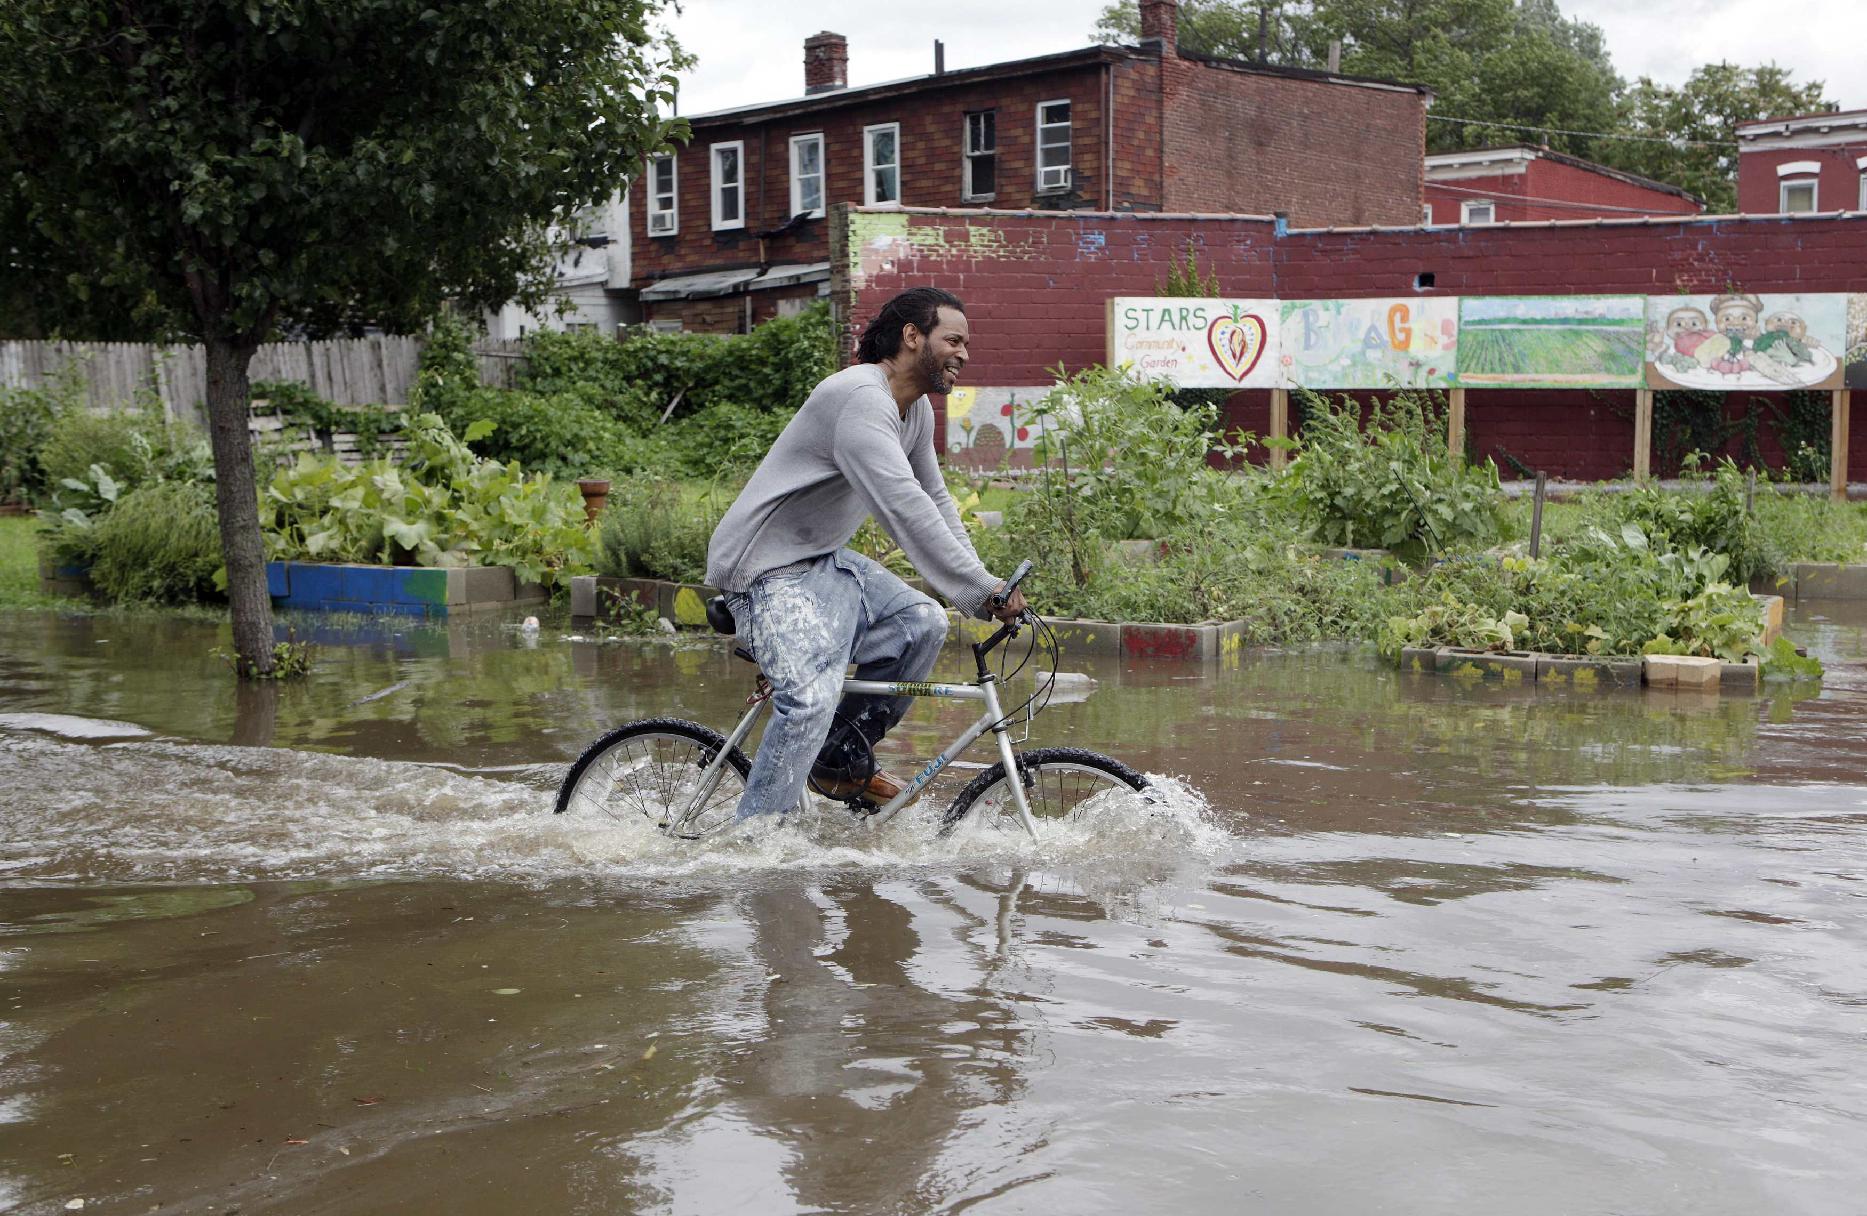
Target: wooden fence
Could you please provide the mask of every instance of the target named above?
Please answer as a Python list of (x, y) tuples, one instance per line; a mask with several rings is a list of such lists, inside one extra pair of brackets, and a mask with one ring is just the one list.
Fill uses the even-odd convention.
[[(43, 388), (69, 366), (83, 381), (87, 402), (95, 409), (121, 409), (148, 393), (160, 400), (169, 415), (204, 421), (206, 376), (204, 347), (127, 343), (60, 343), (37, 341), (0, 341), (0, 387)], [(405, 405), (415, 380), (422, 343), (418, 338), (379, 336), (359, 339), (261, 345), (251, 364), (250, 379), (291, 381), (307, 385), (322, 398), (343, 405)], [(521, 342), (482, 343), (475, 351), (483, 384), (507, 389), (515, 384), (523, 359)]]

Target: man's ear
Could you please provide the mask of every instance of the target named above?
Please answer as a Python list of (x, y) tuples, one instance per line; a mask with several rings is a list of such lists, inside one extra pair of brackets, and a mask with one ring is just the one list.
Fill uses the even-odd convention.
[(910, 344), (910, 335), (918, 342), (925, 340), (925, 335), (921, 333), (918, 327), (911, 322), (906, 322), (903, 326), (901, 333), (901, 344), (904, 349), (913, 349)]

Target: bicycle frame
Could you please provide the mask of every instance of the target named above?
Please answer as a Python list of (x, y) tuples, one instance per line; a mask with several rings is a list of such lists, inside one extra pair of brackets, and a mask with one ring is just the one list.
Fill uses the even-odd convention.
[[(887, 822), (988, 730), (994, 732), (1020, 822), (1034, 838), (1037, 833), (1016, 763), (1009, 723), (1005, 720), (997, 692), (997, 676), (985, 668), (984, 655), (1009, 633), (1003, 628), (992, 640), (973, 646), (980, 670), (980, 681), (970, 684), (911, 682), (885, 682), (844, 679), (842, 693), (906, 697), (931, 697), (984, 702), (983, 715), (959, 734), (953, 743), (927, 764), (904, 786), (903, 790), (870, 817), (876, 823)], [(722, 775), (727, 755), (745, 741), (769, 700), (769, 695), (757, 696), (702, 775), (698, 789), (675, 821), (679, 822), (710, 799)], [(809, 794), (807, 789), (798, 802), (800, 811), (809, 810)]]

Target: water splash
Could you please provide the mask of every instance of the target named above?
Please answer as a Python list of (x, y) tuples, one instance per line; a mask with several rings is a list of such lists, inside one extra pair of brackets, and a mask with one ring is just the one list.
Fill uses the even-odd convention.
[(140, 739), (99, 744), (77, 727), (60, 735), (0, 730), (0, 763), (14, 771), (13, 792), (0, 811), (0, 876), (115, 881), (425, 878), (510, 879), (720, 877), (774, 870), (943, 868), (977, 863), (1107, 870), (1140, 878), (1220, 855), (1231, 840), (1196, 791), (1160, 776), (1145, 796), (1118, 792), (1096, 800), (1069, 822), (1043, 823), (1035, 840), (1019, 827), (978, 827), (941, 838), (934, 798), (877, 828), (828, 805), (812, 815), (754, 822), (699, 842), (670, 839), (645, 818), (597, 819), (550, 813), (560, 765), (537, 765), (475, 773), (441, 766), (289, 750)]

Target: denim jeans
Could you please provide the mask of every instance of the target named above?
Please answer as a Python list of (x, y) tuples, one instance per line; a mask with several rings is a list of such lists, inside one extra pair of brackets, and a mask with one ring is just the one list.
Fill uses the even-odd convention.
[(737, 621), (739, 641), (751, 650), (772, 687), (771, 712), (737, 812), (739, 818), (785, 812), (797, 806), (815, 764), (838, 768), (868, 750), (862, 741), (823, 751), (838, 714), (855, 724), (868, 745), (878, 741), (905, 714), (912, 697), (840, 696), (847, 665), (854, 661), (858, 680), (922, 681), (932, 669), (947, 632), (946, 614), (937, 604), (870, 559), (846, 549), (772, 572), (727, 601)]

